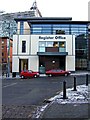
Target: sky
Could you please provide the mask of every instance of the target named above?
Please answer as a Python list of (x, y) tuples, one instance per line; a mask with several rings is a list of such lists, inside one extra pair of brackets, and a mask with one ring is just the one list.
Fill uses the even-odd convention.
[[(88, 19), (88, 4), (89, 0), (36, 0), (37, 4), (38, 7), (43, 17), (72, 17), (72, 20), (77, 21), (87, 21)], [(2, 10), (6, 12), (7, 13), (16, 12), (29, 11), (30, 9), (30, 8), (35, 0), (0, 0), (0, 11), (2, 11)]]

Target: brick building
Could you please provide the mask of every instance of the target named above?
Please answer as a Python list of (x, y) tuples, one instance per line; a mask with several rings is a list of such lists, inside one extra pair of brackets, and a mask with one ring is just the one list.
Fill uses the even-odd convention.
[[(10, 61), (10, 72), (12, 72), (12, 41), (13, 43), (12, 39), (10, 39), (8, 38), (10, 37), (1, 37), (0, 40), (0, 64), (2, 67), (3, 72), (7, 72), (8, 61), (9, 63)], [(9, 45), (10, 43), (10, 48), (9, 49)], [(11, 41), (9, 43), (9, 40)], [(9, 62), (8, 60), (9, 57)]]

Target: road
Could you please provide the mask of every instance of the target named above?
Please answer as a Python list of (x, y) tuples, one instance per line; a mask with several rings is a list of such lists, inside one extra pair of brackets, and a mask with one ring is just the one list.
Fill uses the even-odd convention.
[[(8, 80), (4, 79), (2, 81), (2, 104), (9, 105), (42, 105), (44, 100), (49, 98), (57, 94), (58, 91), (62, 91), (63, 81), (66, 81), (67, 88), (72, 87), (73, 87), (73, 80), (74, 76), (69, 76), (67, 77), (62, 76), (58, 77), (44, 77), (28, 79), (6, 79)], [(84, 84), (85, 84), (86, 76), (76, 76), (77, 80), (77, 85)], [(90, 77), (89, 75), (89, 79), (90, 81)]]

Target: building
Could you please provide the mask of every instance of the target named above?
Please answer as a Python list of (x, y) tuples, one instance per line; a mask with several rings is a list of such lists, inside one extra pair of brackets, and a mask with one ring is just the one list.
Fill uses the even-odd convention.
[(0, 14), (0, 37), (6, 37), (7, 36), (13, 38), (13, 34), (16, 34), (17, 28), (17, 24), (15, 20), (13, 19), (16, 18), (21, 18), (36, 17), (42, 17), (41, 13), (38, 8), (37, 5), (36, 1), (35, 1), (30, 9), (30, 11), (19, 12), (11, 13), (3, 13), (3, 10), (2, 12), (1, 10), (2, 14)]
[[(9, 37), (2, 37), (2, 38), (0, 38), (0, 64), (2, 66), (2, 71), (6, 73), (6, 72), (9, 72), (7, 71), (8, 63), (10, 65), (10, 72), (12, 72), (12, 39), (9, 39)], [(10, 44), (10, 47), (9, 47), (9, 44)], [(8, 58), (10, 58), (8, 59)], [(9, 53), (8, 53), (9, 52)], [(9, 61), (8, 61), (9, 60)]]
[[(4, 69), (8, 67), (6, 67), (7, 65), (7, 58), (8, 60), (7, 52), (5, 47), (3, 45), (2, 42), (4, 41), (5, 45), (6, 44), (5, 46), (7, 46), (7, 41), (9, 37), (10, 38), (12, 39), (14, 34), (16, 34), (17, 28), (17, 24), (15, 20), (13, 19), (16, 18), (26, 18), (30, 17), (28, 18), (33, 17), (42, 17), (42, 16), (37, 6), (37, 5), (36, 1), (35, 1), (30, 9), (30, 11), (21, 12), (11, 13), (4, 13), (0, 14), (0, 39), (1, 37), (0, 42), (1, 40), (0, 49), (1, 47), (0, 51), (1, 55), (0, 53), (0, 63), (3, 64), (4, 68)], [(12, 69), (11, 69), (12, 67), (10, 67), (10, 71), (12, 71)], [(10, 62), (10, 66), (12, 66), (11, 63), (13, 62)], [(3, 51), (2, 48), (3, 46), (4, 47), (4, 48), (3, 49)], [(10, 51), (9, 51), (10, 53), (12, 52)], [(3, 12), (2, 10), (1, 12)], [(6, 39), (4, 40), (2, 39)], [(11, 50), (11, 47), (10, 48)], [(7, 56), (4, 56), (5, 55)], [(10, 59), (11, 61), (11, 58)]]
[(8, 13), (0, 15), (0, 37), (4, 37), (9, 36), (10, 33), (10, 37), (13, 38), (13, 34), (16, 34), (17, 29), (17, 25), (14, 19), (15, 18), (20, 18), (24, 17), (22, 18), (33, 17), (39, 17), (39, 15), (35, 13), (37, 12), (35, 10), (31, 10), (31, 11), (20, 12), (12, 13)]
[[(44, 74), (45, 70), (56, 68), (64, 69), (65, 70), (69, 70), (73, 72), (76, 70), (90, 70), (90, 57), (89, 44), (88, 30), (89, 22), (85, 21), (72, 21), (72, 19), (70, 18), (47, 18), (41, 17), (43, 18), (26, 18), (28, 19), (23, 18), (15, 19), (18, 25), (18, 27), (17, 34), (13, 36), (14, 41), (13, 42), (13, 62), (12, 69), (13, 73), (17, 74), (22, 70), (23, 70), (26, 65), (26, 69), (37, 71), (38, 71)], [(17, 67), (16, 65), (17, 62)]]
[[(88, 37), (89, 35), (88, 40), (88, 47), (89, 55), (88, 53), (89, 57), (89, 65), (88, 63), (90, 69), (90, 25), (89, 23), (88, 30)], [(90, 0), (88, 3), (88, 20), (90, 23)]]

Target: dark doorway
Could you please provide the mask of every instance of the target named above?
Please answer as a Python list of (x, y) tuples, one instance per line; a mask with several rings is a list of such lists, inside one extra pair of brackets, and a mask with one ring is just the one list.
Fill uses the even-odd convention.
[(45, 72), (46, 70), (55, 69), (61, 69), (65, 70), (65, 56), (40, 56), (39, 59), (39, 67), (43, 66), (45, 68)]
[(61, 56), (63, 57), (59, 57), (59, 63), (60, 69), (65, 70), (65, 56)]
[(55, 69), (59, 69), (60, 68), (59, 63), (59, 58), (58, 57), (50, 56), (52, 57), (49, 56), (45, 58), (45, 68), (46, 70)]
[(19, 72), (21, 72), (23, 70), (28, 70), (28, 59), (19, 59)]

